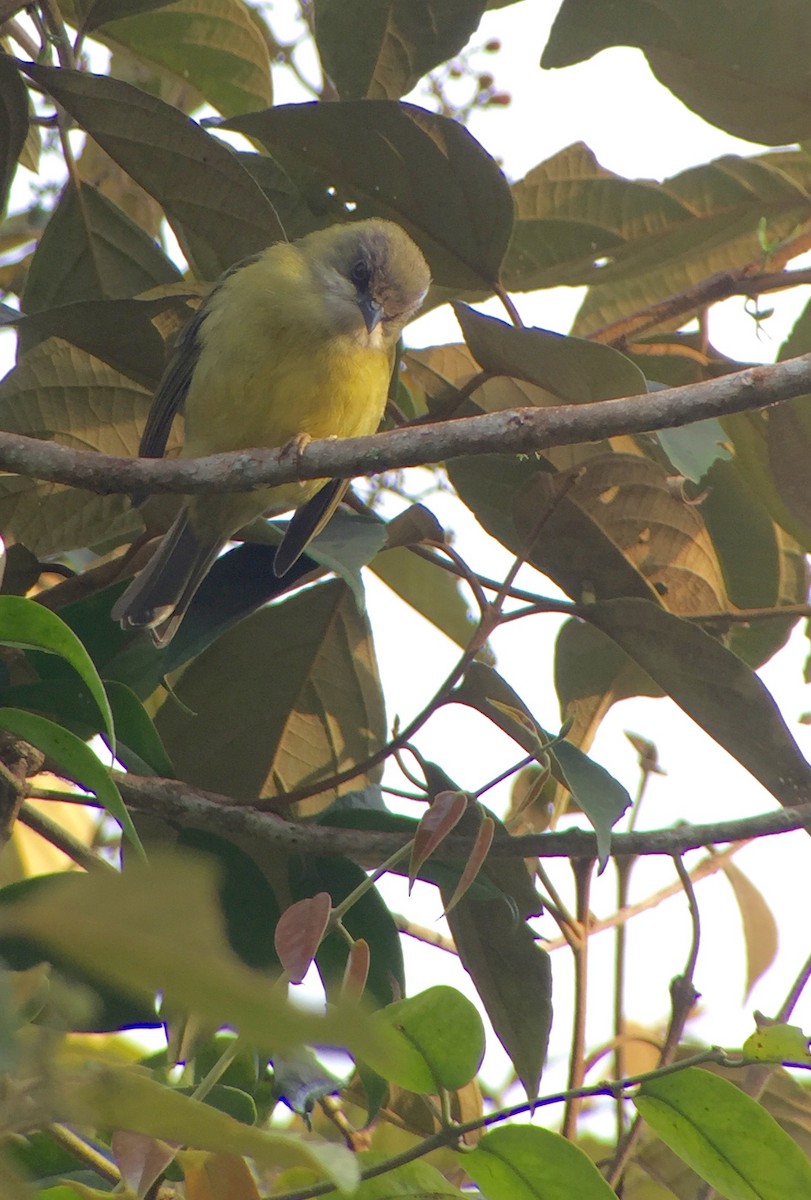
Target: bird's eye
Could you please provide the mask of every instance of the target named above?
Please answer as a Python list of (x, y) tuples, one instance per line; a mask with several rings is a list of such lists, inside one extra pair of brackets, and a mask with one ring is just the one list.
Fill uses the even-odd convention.
[(371, 273), (368, 263), (362, 259), (356, 261), (352, 266), (350, 270), (350, 277), (353, 283), (359, 288), (367, 286), (369, 282)]

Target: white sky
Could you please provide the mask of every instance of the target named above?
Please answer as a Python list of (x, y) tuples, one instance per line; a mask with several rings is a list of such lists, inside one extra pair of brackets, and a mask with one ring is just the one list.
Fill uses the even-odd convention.
[[(757, 153), (760, 149), (732, 138), (691, 114), (653, 78), (640, 52), (613, 48), (585, 64), (555, 72), (541, 72), (538, 63), (557, 5), (527, 1), (487, 14), (474, 43), (498, 36), (504, 49), (481, 63), (513, 97), (511, 106), (476, 114), (469, 127), (512, 179), (574, 141), (585, 141), (605, 167), (631, 177), (661, 178), (725, 153)], [(698, 886), (703, 918), (701, 952), (695, 981), (704, 998), (704, 1013), (691, 1029), (697, 1037), (735, 1047), (752, 1031), (752, 1008), (774, 1013), (808, 952), (806, 875), (809, 859), (807, 835), (800, 833), (751, 845), (735, 859), (766, 896), (782, 933), (777, 962), (743, 1006), (744, 963), (739, 919), (728, 884), (718, 875)], [(652, 779), (639, 826), (664, 826), (677, 819), (699, 822), (752, 814), (775, 807), (772, 798), (668, 701), (632, 700), (615, 707), (604, 722), (591, 753), (633, 792), (637, 782), (636, 755), (622, 732), (630, 729), (656, 742), (667, 777)], [(406, 721), (420, 708), (456, 660), (452, 645), (370, 577), (369, 604), (390, 718)], [(684, 964), (690, 933), (685, 901), (680, 897), (630, 923), (628, 1017), (653, 1027), (667, 1019), (669, 980)], [(520, 755), (504, 736), (476, 714), (447, 709), (415, 740), (425, 756), (438, 762), (462, 786), (475, 789)], [(552, 682), (552, 650), (558, 618), (538, 617), (508, 625), (492, 638), (499, 669), (545, 726), (555, 729), (560, 720)], [(739, 359), (771, 361), (800, 306), (796, 297), (768, 299), (777, 312), (760, 331), (744, 312), (742, 299), (732, 299), (711, 312), (711, 338), (719, 349)], [(761, 672), (805, 752), (811, 755), (811, 731), (796, 720), (811, 704), (801, 677), (808, 644), (797, 630), (788, 646)], [(493, 576), (509, 567), (510, 556), (482, 534), (473, 518), (446, 494), (430, 503), (468, 561)], [(592, 1002), (589, 1015), (589, 1042), (592, 1047), (610, 1035), (609, 1000), (612, 937), (605, 933), (592, 940)], [(554, 953), (556, 1023), (544, 1091), (559, 1086), (568, 1043), (571, 983), (567, 951)], [(582, 294), (579, 289), (554, 289), (516, 299), (524, 321), (566, 333)], [(465, 975), (451, 957), (405, 939), (411, 990), (442, 978), (471, 993)], [(383, 885), (388, 901), (420, 922), (432, 922), (442, 907), (432, 888), (418, 887), (409, 901), (399, 880)], [(418, 320), (408, 331), (413, 346), (459, 339), (458, 327), (447, 309)], [(638, 865), (632, 886), (633, 898), (642, 897), (673, 877), (671, 865), (656, 860)], [(505, 1078), (509, 1064), (491, 1033), (484, 1074), (493, 1083)], [(591, 907), (601, 916), (612, 910), (614, 883), (610, 866), (595, 888)], [(275, 30), (292, 7), (285, 0), (269, 5)], [(795, 1019), (811, 1028), (811, 998), (803, 998)], [(303, 98), (279, 78), (278, 101)], [(555, 863), (550, 870), (564, 891), (568, 891), (566, 867)], [(487, 797), (497, 812), (504, 810), (505, 787)], [(539, 926), (548, 937), (556, 933), (551, 921)]]

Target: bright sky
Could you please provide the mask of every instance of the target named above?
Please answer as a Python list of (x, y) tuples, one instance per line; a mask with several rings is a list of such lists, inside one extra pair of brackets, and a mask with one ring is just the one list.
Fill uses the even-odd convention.
[[(541, 72), (538, 63), (557, 5), (527, 0), (487, 14), (475, 42), (499, 37), (504, 49), (481, 64), (513, 98), (510, 106), (476, 114), (469, 127), (512, 179), (574, 141), (585, 141), (605, 167), (631, 177), (661, 178), (723, 154), (759, 152), (701, 121), (655, 81), (640, 52), (615, 48), (584, 64), (556, 72)], [(703, 994), (706, 1014), (692, 1028), (697, 1037), (735, 1047), (752, 1031), (751, 1009), (775, 1012), (808, 951), (798, 884), (808, 868), (807, 835), (799, 833), (748, 848), (735, 859), (762, 891), (775, 914), (783, 938), (777, 963), (743, 1006), (744, 965), (739, 918), (727, 882), (719, 875), (698, 885), (704, 925), (696, 983)], [(630, 729), (656, 742), (667, 777), (652, 780), (639, 824), (642, 828), (666, 825), (677, 819), (699, 822), (752, 814), (773, 808), (775, 801), (669, 702), (637, 700), (614, 707), (590, 752), (633, 792), (637, 783), (636, 755), (622, 732)], [(419, 709), (456, 660), (454, 648), (370, 576), (369, 607), (390, 715), (405, 721)], [(628, 1017), (650, 1025), (667, 1019), (669, 981), (685, 962), (690, 934), (683, 897), (631, 922)], [(483, 717), (446, 710), (416, 739), (424, 755), (439, 762), (461, 786), (475, 789), (521, 755)], [(552, 654), (557, 618), (539, 617), (507, 626), (492, 639), (499, 669), (548, 729), (560, 725), (552, 682)], [(777, 312), (761, 330), (744, 313), (742, 298), (713, 309), (710, 336), (719, 349), (740, 359), (771, 361), (798, 311), (798, 298), (768, 300)], [(811, 755), (811, 732), (796, 721), (810, 704), (801, 671), (809, 645), (797, 631), (790, 644), (762, 673), (806, 753)], [(469, 563), (493, 576), (508, 568), (510, 556), (482, 534), (473, 518), (445, 493), (429, 500)], [(524, 321), (566, 333), (581, 298), (578, 289), (556, 289), (516, 299)], [(545, 1089), (559, 1085), (569, 1037), (570, 979), (567, 952), (557, 951), (554, 960), (556, 1019)], [(592, 1046), (610, 1036), (608, 988), (613, 939), (605, 933), (592, 940), (592, 981), (603, 979), (590, 1011), (589, 1041)], [(406, 940), (412, 990), (440, 978), (470, 991), (464, 973), (449, 956)], [(418, 887), (409, 901), (398, 879), (385, 882), (385, 894), (395, 907), (424, 923), (434, 920), (441, 909), (432, 888)], [(409, 344), (417, 346), (459, 339), (458, 327), (447, 309), (418, 320), (409, 330)], [(672, 867), (657, 861), (638, 865), (631, 889), (639, 898), (673, 878)], [(595, 888), (592, 907), (600, 916), (612, 911), (614, 882), (610, 867)], [(485, 1075), (495, 1083), (507, 1074), (507, 1060), (491, 1034)], [(284, 36), (281, 20), (292, 8), (287, 0), (269, 5), (273, 27)], [(795, 1019), (811, 1028), (811, 997), (800, 1004)], [(306, 98), (279, 79), (278, 101)], [(497, 811), (504, 811), (505, 788), (487, 797)], [(558, 864), (551, 873), (567, 892), (568, 870)], [(556, 934), (551, 921), (539, 926), (547, 937)]]

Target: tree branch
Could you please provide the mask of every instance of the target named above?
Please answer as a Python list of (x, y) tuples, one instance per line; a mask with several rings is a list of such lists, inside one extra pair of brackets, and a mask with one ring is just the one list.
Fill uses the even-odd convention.
[[(126, 804), (138, 811), (151, 813), (181, 827), (193, 827), (225, 837), (240, 835), (266, 847), (279, 846), (311, 854), (344, 854), (372, 864), (385, 859), (403, 845), (403, 832), (396, 833), (294, 823), (221, 795), (196, 790), (182, 782), (115, 773), (115, 777)], [(750, 817), (703, 825), (684, 825), (666, 829), (613, 835), (611, 855), (673, 855), (714, 844), (772, 835), (800, 828), (811, 828), (811, 801), (804, 804)], [(496, 857), (585, 857), (597, 855), (596, 835), (580, 829), (561, 832), (495, 838), (489, 854)], [(465, 858), (472, 849), (474, 838), (451, 834), (443, 841), (443, 856)]]
[(237, 451), (193, 460), (131, 459), (75, 450), (59, 443), (0, 432), (0, 470), (48, 481), (76, 486), (101, 494), (146, 492), (199, 493), (241, 492), (300, 479), (378, 474), (390, 469), (429, 464), (459, 456), (492, 453), (527, 454), (552, 447), (596, 441), (623, 433), (649, 432), (763, 407), (811, 392), (811, 354), (780, 363), (758, 366), (708, 381), (636, 396), (549, 408), (524, 408), (437, 423), (416, 425), (363, 438), (317, 440), (292, 454), (289, 449)]

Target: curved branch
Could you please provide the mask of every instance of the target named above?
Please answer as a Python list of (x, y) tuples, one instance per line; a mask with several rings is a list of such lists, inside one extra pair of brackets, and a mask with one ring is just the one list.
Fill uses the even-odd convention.
[(390, 469), (429, 464), (459, 456), (491, 453), (528, 454), (555, 446), (594, 441), (624, 433), (649, 432), (763, 407), (811, 392), (811, 354), (780, 363), (758, 366), (708, 381), (629, 397), (548, 408), (524, 408), (437, 423), (420, 424), (367, 437), (315, 441), (293, 453), (286, 447), (279, 450), (247, 450), (187, 460), (131, 459), (74, 450), (58, 443), (0, 432), (0, 470), (105, 494), (142, 492), (205, 493), (241, 492), (301, 479), (374, 475)]
[[(238, 803), (229, 797), (197, 790), (179, 781), (116, 774), (116, 781), (127, 804), (135, 810), (158, 815), (171, 824), (201, 829), (225, 837), (248, 837), (255, 845), (274, 846), (319, 855), (345, 854), (362, 862), (379, 863), (403, 845), (404, 834), (294, 823), (275, 815)], [(803, 828), (811, 829), (811, 802), (755, 816), (702, 825), (683, 825), (668, 829), (613, 835), (611, 855), (675, 855), (714, 844), (766, 836)], [(495, 838), (490, 853), (494, 857), (585, 857), (597, 855), (596, 835), (579, 829), (570, 831)], [(466, 858), (473, 847), (473, 838), (451, 834), (443, 841), (443, 856)]]

